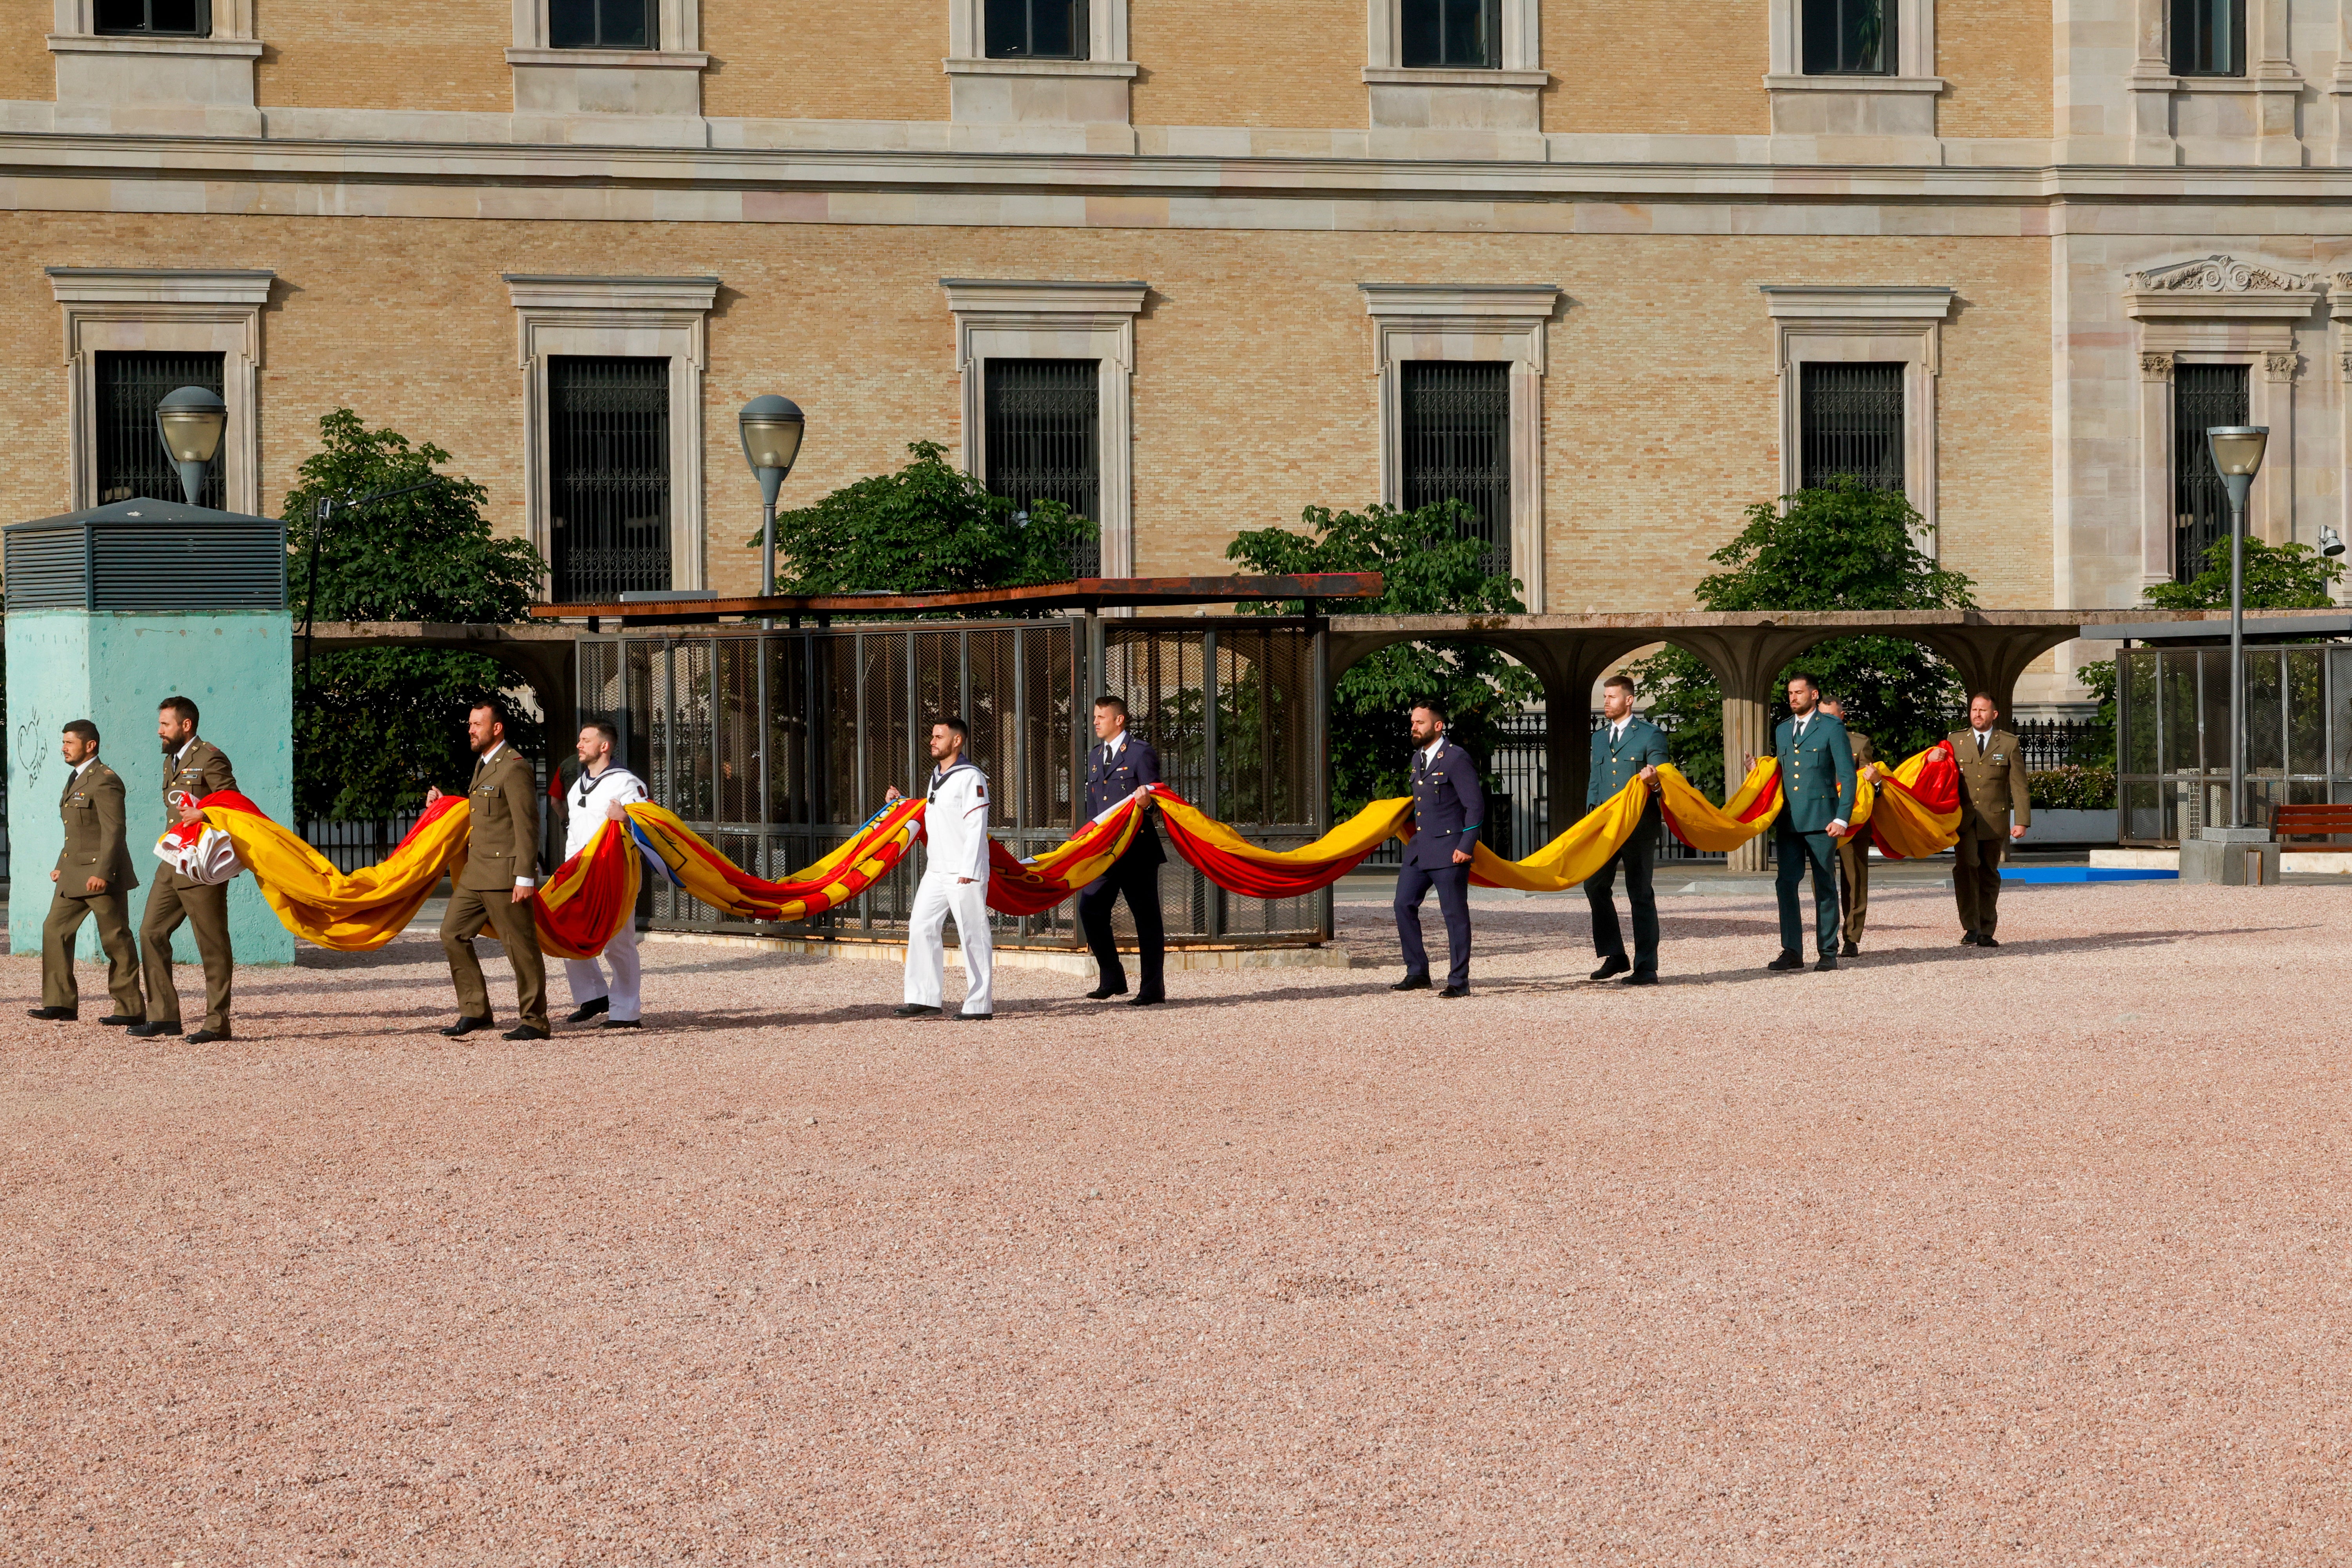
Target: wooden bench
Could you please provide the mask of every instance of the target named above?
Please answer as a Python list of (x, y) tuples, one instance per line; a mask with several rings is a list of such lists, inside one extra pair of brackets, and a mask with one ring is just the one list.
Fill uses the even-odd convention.
[(2283, 849), (2302, 853), (2352, 853), (2352, 842), (2321, 843), (2289, 843), (2290, 838), (2352, 836), (2352, 805), (2279, 805), (2273, 808), (2272, 827)]

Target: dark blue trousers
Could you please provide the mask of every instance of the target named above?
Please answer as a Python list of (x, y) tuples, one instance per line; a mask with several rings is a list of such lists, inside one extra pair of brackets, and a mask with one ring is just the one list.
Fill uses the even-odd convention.
[(1419, 908), (1427, 891), (1434, 886), (1446, 928), (1450, 964), (1446, 984), (1466, 988), (1471, 939), (1471, 924), (1468, 901), (1469, 866), (1456, 863), (1433, 870), (1409, 865), (1399, 871), (1393, 906), (1407, 975), (1427, 977), (1429, 963), (1423, 936)]
[(1811, 871), (1819, 952), (1827, 957), (1840, 952), (1841, 935), (1836, 841), (1826, 833), (1801, 833), (1787, 827), (1785, 816), (1775, 830), (1776, 881), (1782, 951), (1801, 953), (1804, 947), (1802, 924), (1798, 900), (1798, 888), (1809, 865)]

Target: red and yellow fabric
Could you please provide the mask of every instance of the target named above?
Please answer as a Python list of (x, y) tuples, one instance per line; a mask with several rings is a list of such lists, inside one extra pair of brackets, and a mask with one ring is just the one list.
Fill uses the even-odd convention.
[(1860, 780), (1850, 837), (1865, 829), (1886, 858), (1916, 858), (1937, 853), (1955, 844), (1960, 814), (1960, 774), (1948, 741), (1912, 756), (1892, 770), (1882, 770), (1885, 783), (1874, 786), (1868, 779)]
[[(903, 860), (921, 829), (922, 799), (895, 802), (816, 863), (778, 882), (760, 879), (736, 866), (670, 811), (646, 802), (627, 805), (625, 822), (609, 822), (536, 890), (533, 914), (544, 951), (562, 957), (593, 957), (635, 910), (645, 855), (692, 899), (741, 920), (783, 923), (812, 918), (860, 895)], [(1158, 809), (1178, 855), (1221, 888), (1253, 898), (1295, 898), (1331, 885), (1406, 826), (1411, 799), (1378, 800), (1309, 844), (1289, 851), (1263, 849), (1163, 786), (1151, 785), (1090, 821), (1060, 846), (1024, 861), (992, 842), (988, 904), (1006, 916), (1035, 916), (1078, 892), (1127, 850), (1147, 809)], [(383, 864), (346, 875), (241, 795), (225, 792), (200, 802), (207, 823), (227, 836), (283, 922), (299, 937), (341, 952), (379, 948), (408, 923), (444, 872), (462, 862), (469, 815), (464, 796), (444, 796)], [(1948, 745), (1940, 742), (1859, 790), (1853, 821), (1892, 858), (1930, 855), (1953, 844), (1958, 821), (1958, 774)], [(1483, 887), (1558, 892), (1581, 885), (1622, 848), (1643, 817), (1651, 787), (1637, 778), (1531, 857), (1507, 861), (1482, 842), (1474, 855), (1470, 879)], [(1758, 761), (1727, 805), (1715, 806), (1670, 764), (1657, 770), (1663, 816), (1677, 838), (1702, 850), (1729, 851), (1769, 826), (1782, 805), (1776, 759)]]
[(384, 862), (343, 874), (292, 831), (268, 818), (254, 802), (237, 792), (225, 791), (207, 795), (198, 803), (207, 824), (226, 835), (279, 919), (296, 935), (334, 951), (359, 952), (380, 948), (406, 926), (454, 860), (461, 859), (470, 814), (464, 795), (446, 796), (431, 806)]

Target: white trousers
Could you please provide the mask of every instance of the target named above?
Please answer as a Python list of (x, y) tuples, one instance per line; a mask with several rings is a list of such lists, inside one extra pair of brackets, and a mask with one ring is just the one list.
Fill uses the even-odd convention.
[(953, 914), (969, 980), (961, 1011), (967, 1015), (992, 1013), (992, 956), (983, 881), (961, 882), (952, 874), (926, 872), (920, 879), (910, 918), (908, 955), (905, 967), (904, 997), (906, 1004), (937, 1007), (941, 1005), (945, 955), (942, 939), (947, 917)]
[(597, 960), (565, 960), (564, 964), (569, 989), (574, 1007), (600, 997), (611, 997), (607, 1016), (625, 1021), (641, 1018), (641, 963), (633, 914), (604, 948), (602, 963), (612, 971), (609, 985)]

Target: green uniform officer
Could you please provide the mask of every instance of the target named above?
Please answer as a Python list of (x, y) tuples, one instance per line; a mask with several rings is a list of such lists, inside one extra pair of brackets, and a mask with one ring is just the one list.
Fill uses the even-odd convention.
[(121, 778), (98, 757), (100, 733), (90, 720), (76, 720), (65, 725), (59, 752), (70, 770), (59, 802), (65, 842), (51, 879), (56, 888), (43, 928), (43, 1006), (30, 1010), (30, 1016), (47, 1020), (73, 1020), (78, 1015), (79, 994), (73, 966), (76, 938), (84, 919), (94, 917), (110, 965), (109, 986), (116, 1010), (100, 1022), (129, 1026), (144, 1021), (136, 950), (127, 918), (128, 892), (137, 885), (126, 837), (125, 789)]
[[(172, 936), (184, 922), (192, 930), (205, 975), (206, 1006), (204, 1025), (190, 1039), (197, 1045), (229, 1038), (234, 960), (228, 924), (226, 884), (206, 884), (167, 866), (160, 868), (151, 887), (140, 932), (146, 994), (146, 1021), (130, 1031), (143, 1037), (183, 1034), (183, 1023), (173, 968)], [(232, 765), (224, 753), (197, 736), (198, 706), (190, 700), (173, 695), (159, 706), (158, 733), (165, 759), (163, 789), (165, 821), (173, 824), (205, 795), (236, 789)]]
[(1814, 897), (1820, 971), (1835, 970), (1841, 946), (1834, 842), (1845, 830), (1855, 800), (1856, 774), (1843, 724), (1818, 710), (1818, 686), (1808, 674), (1790, 676), (1786, 691), (1792, 717), (1780, 724), (1775, 735), (1783, 805), (1775, 824), (1776, 882), (1782, 952), (1766, 967), (1775, 970), (1802, 969), (1803, 928), (1799, 910), (1798, 885), (1810, 866)]

